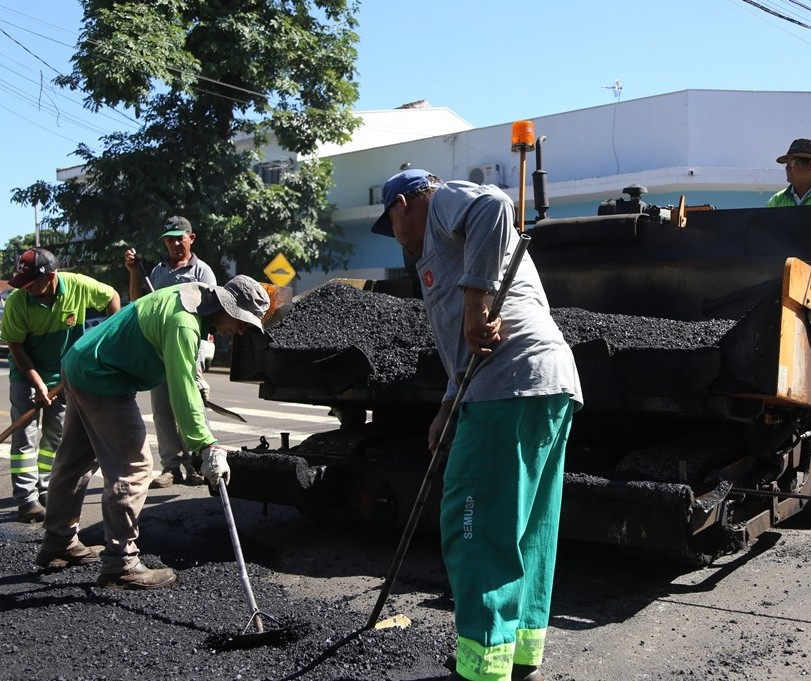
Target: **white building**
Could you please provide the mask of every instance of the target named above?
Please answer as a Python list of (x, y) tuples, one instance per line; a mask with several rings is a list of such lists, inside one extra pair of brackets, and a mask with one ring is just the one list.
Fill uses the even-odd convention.
[[(542, 163), (548, 177), (549, 218), (596, 215), (600, 200), (621, 198), (623, 188), (639, 183), (649, 190), (642, 200), (659, 206), (676, 205), (684, 194), (688, 205), (710, 204), (718, 208), (762, 207), (771, 195), (786, 185), (784, 169), (774, 161), (796, 137), (811, 137), (811, 92), (776, 92), (687, 90), (530, 119), (538, 137), (547, 136), (542, 145)], [(371, 224), (380, 215), (379, 191), (386, 179), (406, 165), (425, 168), (446, 179), (471, 179), (498, 184), (517, 201), (520, 154), (511, 151), (512, 120), (495, 126), (440, 132), (428, 137), (401, 141), (393, 134), (384, 143), (321, 149), (333, 161), (335, 186), (329, 198), (336, 207), (332, 217), (355, 248), (347, 271), (302, 273), (294, 285), (299, 292), (333, 277), (386, 278), (387, 270), (402, 268), (402, 254), (394, 240), (370, 233)], [(527, 221), (536, 218), (530, 177), (535, 167), (535, 153), (528, 153), (526, 173)]]

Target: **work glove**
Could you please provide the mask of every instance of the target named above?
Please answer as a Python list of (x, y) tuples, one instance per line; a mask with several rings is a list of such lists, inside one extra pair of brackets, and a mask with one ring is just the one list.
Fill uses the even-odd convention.
[(227, 462), (227, 450), (217, 444), (205, 447), (201, 451), (202, 462), (200, 472), (214, 490), (218, 490), (220, 478), (227, 485), (230, 479), (230, 468)]

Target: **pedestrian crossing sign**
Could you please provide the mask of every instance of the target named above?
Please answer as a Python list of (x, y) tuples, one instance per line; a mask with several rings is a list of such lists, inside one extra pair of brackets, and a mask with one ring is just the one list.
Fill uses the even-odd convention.
[(282, 253), (278, 253), (265, 267), (263, 271), (271, 282), (278, 286), (286, 286), (297, 274), (287, 259)]

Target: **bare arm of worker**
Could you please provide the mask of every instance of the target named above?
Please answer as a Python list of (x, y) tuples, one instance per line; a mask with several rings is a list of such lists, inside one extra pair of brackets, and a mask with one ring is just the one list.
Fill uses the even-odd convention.
[(432, 421), (429, 430), (428, 444), (430, 452), (434, 452), (438, 446), (444, 428), (452, 409), (453, 401), (444, 401), (441, 405), (439, 410)]
[(105, 309), (105, 313), (107, 317), (119, 311), (121, 306), (119, 294), (116, 291), (108, 304)]
[(467, 346), (471, 353), (479, 355), (486, 355), (493, 352), (489, 345), (500, 340), (500, 333), (501, 319), (497, 318), (491, 322), (487, 322), (493, 295), (487, 291), (480, 289), (467, 287), (464, 291), (464, 335)]
[(129, 284), (128, 288), (130, 300), (134, 300), (144, 295), (143, 284), (135, 250), (130, 248), (125, 251), (124, 256), (124, 263), (129, 275)]
[(48, 395), (48, 388), (33, 364), (23, 344), (9, 341), (8, 346), (15, 363), (22, 374), (24, 374), (35, 391), (34, 401), (41, 404), (50, 405), (53, 401)]

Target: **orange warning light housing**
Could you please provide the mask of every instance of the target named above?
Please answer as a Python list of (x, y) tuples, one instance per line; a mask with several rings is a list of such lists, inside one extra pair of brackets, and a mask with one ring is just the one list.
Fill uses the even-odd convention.
[(534, 148), (535, 136), (534, 125), (532, 121), (518, 121), (513, 123), (512, 128), (512, 151), (528, 151)]

